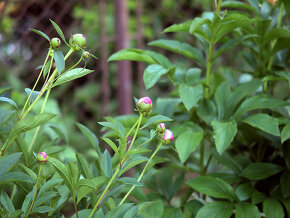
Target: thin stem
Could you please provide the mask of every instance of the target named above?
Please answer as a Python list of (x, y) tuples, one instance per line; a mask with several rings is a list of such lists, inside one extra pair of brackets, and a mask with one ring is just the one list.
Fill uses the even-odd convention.
[(104, 196), (107, 192), (114, 180), (118, 174), (120, 170), (120, 167), (117, 168), (119, 169), (117, 169), (112, 177), (104, 190), (98, 200), (89, 216), (89, 218), (91, 218), (96, 210), (103, 199)]
[(78, 214), (77, 203), (76, 202), (75, 195), (77, 194), (74, 193), (73, 199), (74, 207), (76, 214), (77, 218), (79, 217)]
[(216, 10), (216, 11), (219, 16), (221, 6), (222, 0), (219, 0), (218, 3)]
[[(30, 145), (28, 151), (29, 152), (30, 152), (32, 148), (34, 143), (35, 143), (37, 137), (40, 130), (40, 126), (38, 126), (36, 130)], [(41, 115), (44, 111), (48, 98), (50, 94), (50, 90), (48, 90), (45, 97), (41, 110), (40, 114), (41, 112)]]
[(212, 64), (212, 57), (213, 47), (213, 43), (210, 43), (208, 56), (207, 60), (206, 73), (206, 80), (205, 95), (206, 100), (209, 96), (210, 79), (210, 76)]
[(143, 116), (141, 113), (140, 115), (137, 126), (134, 136), (131, 143), (130, 144), (130, 145), (127, 151), (129, 151), (133, 145), (135, 141), (137, 134), (139, 130), (140, 126)]
[[(137, 180), (139, 183), (143, 177), (146, 170), (149, 165), (149, 164), (153, 158), (156, 154), (163, 144), (164, 143), (160, 143), (154, 153), (153, 153), (148, 161), (145, 166)], [(131, 188), (123, 198), (119, 204), (119, 206), (123, 204), (126, 199), (134, 189), (137, 186), (133, 185)]]
[(27, 218), (29, 214), (33, 207), (34, 203), (37, 193), (37, 188), (40, 176), (40, 175), (42, 168), (43, 165), (40, 165), (40, 168), (38, 174), (36, 183), (35, 188), (34, 196), (33, 197), (32, 202), (28, 211), (25, 217), (26, 218)]
[(139, 148), (151, 140), (155, 137), (157, 133), (156, 132), (152, 138), (150, 138), (135, 148)]
[(204, 168), (205, 170), (204, 165), (204, 141), (203, 141), (200, 146), (200, 175), (203, 176), (204, 174)]
[(48, 59), (51, 51), (53, 49), (50, 47), (47, 55), (41, 70), (35, 83), (26, 101), (21, 114), (20, 118), (20, 120), (22, 116), (28, 103), (31, 96), (36, 87), (36, 85), (37, 85), (42, 74)]
[[(136, 126), (138, 124), (139, 120), (138, 118), (137, 120), (134, 125), (133, 125), (129, 131), (126, 136), (127, 139), (128, 137)], [(140, 117), (139, 116), (139, 118), (140, 118)]]

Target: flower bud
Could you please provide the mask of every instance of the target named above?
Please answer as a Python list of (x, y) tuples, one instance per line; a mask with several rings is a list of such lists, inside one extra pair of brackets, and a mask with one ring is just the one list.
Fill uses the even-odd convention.
[(59, 48), (61, 44), (61, 40), (58, 38), (52, 38), (50, 44), (51, 42), (51, 45), (54, 49)]
[(37, 161), (42, 164), (45, 164), (47, 162), (48, 156), (45, 152), (41, 152), (39, 153), (38, 153), (37, 157)]
[(140, 98), (137, 104), (139, 112), (143, 114), (143, 115), (147, 115), (151, 113), (152, 111), (152, 102), (150, 98), (148, 97), (142, 97), (144, 98)]
[(157, 125), (156, 131), (161, 134), (164, 133), (166, 129), (165, 124), (166, 123), (161, 123)]
[(69, 41), (70, 44), (73, 49), (79, 51), (80, 49), (85, 47), (86, 45), (86, 39), (84, 35), (82, 34), (78, 34), (80, 33), (72, 35)]
[(173, 133), (169, 130), (167, 128), (161, 138), (161, 142), (164, 144), (169, 144), (173, 139)]
[(88, 59), (90, 55), (91, 54), (87, 51), (84, 51), (83, 53), (83, 57), (86, 59)]

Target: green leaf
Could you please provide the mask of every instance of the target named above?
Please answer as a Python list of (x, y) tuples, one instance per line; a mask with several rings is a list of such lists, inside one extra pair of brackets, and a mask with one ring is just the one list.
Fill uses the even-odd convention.
[(280, 183), (281, 189), (282, 194), (285, 199), (289, 197), (290, 195), (290, 191), (289, 187), (290, 181), (290, 171), (285, 171), (282, 175), (280, 179)]
[(179, 91), (180, 97), (185, 106), (188, 111), (190, 111), (192, 107), (194, 107), (202, 97), (203, 95), (203, 88), (201, 84), (197, 85), (193, 87), (189, 86), (185, 84), (181, 84), (180, 86), (179, 84)]
[(157, 62), (153, 59), (149, 53), (149, 52), (138, 49), (124, 49), (115, 53), (108, 58), (108, 61), (118, 61), (127, 60), (144, 62), (150, 64), (157, 64)]
[(240, 184), (236, 189), (235, 192), (238, 197), (240, 201), (244, 201), (249, 199), (252, 195), (255, 190), (255, 188), (253, 188), (253, 186), (249, 183), (242, 183), (244, 184)]
[(258, 89), (262, 84), (263, 83), (259, 80), (256, 80), (256, 79), (249, 82), (239, 85), (231, 94), (226, 104), (228, 105), (228, 108), (226, 112), (227, 115), (231, 115), (232, 113), (236, 108), (242, 99), (248, 95), (249, 95)]
[(136, 157), (131, 157), (126, 161), (122, 167), (121, 172), (120, 170), (119, 176), (120, 176), (133, 167), (137, 165), (146, 161), (148, 161), (148, 158), (141, 156), (134, 156)]
[(162, 217), (162, 215), (164, 211), (164, 205), (161, 199), (158, 200), (149, 202), (145, 202), (141, 204), (139, 204), (138, 215), (143, 215), (145, 217), (152, 217), (156, 218), (158, 217)]
[(106, 218), (123, 218), (126, 212), (132, 208), (132, 204), (130, 203), (125, 203), (123, 204), (118, 206), (109, 211), (106, 215)]
[(103, 172), (106, 177), (111, 178), (113, 175), (112, 162), (111, 157), (108, 151), (106, 149), (102, 157), (101, 166)]
[(5, 192), (1, 192), (0, 198), (0, 202), (5, 209), (10, 213), (15, 211), (15, 209), (12, 202), (9, 197)]
[(242, 121), (254, 127), (259, 129), (272, 135), (279, 136), (280, 136), (280, 133), (277, 119), (270, 116), (267, 114), (259, 113), (247, 117), (243, 120)]
[(183, 164), (186, 160), (187, 160), (191, 153), (195, 151), (197, 147), (200, 143), (203, 137), (203, 132), (195, 132), (190, 131), (183, 133), (180, 135), (178, 137), (175, 144), (179, 158)]
[(160, 78), (163, 75), (167, 74), (171, 69), (167, 69), (160, 65), (156, 64), (151, 64), (153, 65), (149, 65), (145, 70), (143, 76), (144, 82), (146, 89), (148, 89), (154, 86)]
[(60, 161), (52, 157), (49, 157), (48, 160), (49, 163), (51, 163), (61, 177), (62, 178), (63, 178), (65, 183), (68, 187), (70, 190), (71, 191), (75, 190), (74, 189), (72, 185), (72, 180), (71, 182), (70, 174), (66, 166)]
[[(91, 215), (92, 209), (84, 209), (79, 211), (78, 212), (78, 217), (81, 218), (85, 218), (89, 217), (90, 213)], [(92, 217), (93, 218), (105, 218), (104, 214), (103, 213), (102, 208), (99, 208), (94, 214)], [(75, 214), (70, 218), (77, 218), (76, 214)]]
[(15, 153), (5, 156), (0, 157), (0, 176), (4, 174), (7, 171), (12, 168), (15, 163), (19, 160), (22, 154), (23, 153), (18, 152), (16, 153)]
[(134, 207), (130, 209), (125, 213), (123, 218), (135, 218), (139, 208), (139, 205), (138, 205), (134, 206)]
[(86, 178), (92, 178), (94, 177), (92, 172), (91, 172), (89, 164), (86, 159), (84, 155), (80, 153), (76, 153), (76, 157), (78, 161), (80, 170), (81, 170), (81, 174)]
[(263, 211), (265, 214), (267, 218), (284, 218), (284, 211), (282, 206), (279, 201), (278, 201), (274, 199), (266, 199), (263, 203)]
[(43, 193), (40, 197), (39, 194), (33, 206), (33, 208), (34, 208), (45, 203), (46, 202), (55, 197), (58, 196), (58, 192), (54, 191), (50, 191)]
[(131, 155), (144, 154), (150, 152), (151, 150), (144, 148), (135, 148), (137, 149), (133, 149), (125, 153), (124, 157), (131, 156)]
[(168, 58), (163, 55), (152, 51), (148, 51), (151, 56), (156, 62), (158, 64), (164, 67), (165, 68), (172, 68), (172, 64), (168, 59)]
[(285, 28), (278, 27), (271, 29), (269, 32), (268, 31), (264, 37), (263, 43), (266, 44), (267, 44), (274, 40), (278, 38), (288, 38), (289, 41), (290, 35), (290, 31)]
[[(32, 103), (33, 103), (40, 93), (39, 91), (35, 91), (32, 92), (32, 91), (30, 88), (25, 88), (25, 91), (27, 95), (28, 98), (30, 94), (30, 97), (29, 102)], [(31, 91), (32, 93), (32, 94), (31, 95)]]
[(40, 206), (36, 208), (34, 208), (31, 212), (31, 214), (36, 213), (47, 213), (53, 210), (53, 208), (46, 206)]
[(57, 70), (59, 74), (60, 75), (64, 69), (65, 67), (65, 62), (63, 53), (58, 49), (59, 50), (55, 50), (54, 53), (53, 57), (55, 61)]
[(0, 97), (0, 101), (9, 103), (10, 104), (17, 110), (18, 108), (16, 103), (11, 99), (4, 97)]
[(120, 155), (117, 147), (115, 143), (113, 142), (108, 138), (102, 138), (114, 151), (117, 155), (118, 157)]
[(220, 155), (226, 150), (233, 140), (237, 132), (237, 125), (235, 120), (230, 121), (226, 122), (214, 120), (214, 121), (211, 122), (212, 127), (213, 125), (214, 133), (214, 137), (216, 148), (218, 152)]
[(3, 175), (1, 175), (0, 180), (0, 185), (5, 184), (10, 184), (15, 182), (19, 182), (22, 181), (20, 182), (30, 183), (34, 183), (34, 182), (31, 178), (31, 177), (26, 174), (22, 172), (9, 172)]
[(12, 88), (10, 87), (6, 87), (8, 88), (0, 88), (0, 96), (4, 94), (6, 92)]
[(53, 20), (49, 19), (55, 29), (64, 42), (69, 46), (69, 44), (68, 44), (62, 31), (60, 28)]
[(281, 133), (281, 143), (283, 143), (289, 139), (290, 137), (290, 123), (288, 123), (283, 129)]
[(49, 88), (55, 87), (66, 82), (68, 82), (84, 76), (93, 72), (95, 71), (83, 68), (76, 68), (74, 69), (73, 69), (60, 75), (53, 85)]
[(46, 113), (42, 113), (35, 116), (28, 115), (24, 118), (17, 122), (16, 123), (12, 129), (9, 135), (9, 140), (13, 140), (19, 135), (28, 131), (44, 124), (56, 116), (55, 114)]
[(260, 213), (258, 209), (255, 205), (248, 203), (240, 203), (236, 204), (236, 214), (235, 218), (250, 218), (248, 217), (255, 218), (261, 218)]
[(202, 53), (197, 49), (186, 43), (185, 43), (175, 40), (160, 39), (149, 43), (149, 45), (154, 46), (160, 47), (168, 50), (182, 55), (186, 57), (194, 60), (201, 64), (204, 64), (204, 59)]
[(215, 104), (207, 99), (203, 99), (199, 104), (197, 108), (197, 113), (198, 117), (206, 123), (209, 124), (214, 120), (217, 119), (217, 110)]
[(68, 162), (67, 167), (70, 174), (70, 180), (73, 186), (74, 187), (75, 187), (78, 181), (79, 177), (79, 172), (78, 168), (76, 164), (72, 162)]
[(256, 191), (255, 190), (252, 194), (251, 201), (252, 204), (257, 204), (262, 202), (266, 199), (266, 195), (264, 193)]
[(164, 30), (163, 31), (162, 33), (175, 32), (189, 32), (190, 26), (192, 22), (192, 20), (187, 20), (189, 21), (186, 21), (180, 24), (174, 24), (168, 27)]
[(68, 144), (69, 138), (68, 140), (68, 136), (66, 132), (63, 127), (62, 127), (59, 125), (53, 124), (46, 125), (49, 127), (64, 141), (64, 142)]
[(194, 18), (190, 26), (190, 28), (189, 32), (192, 34), (200, 27), (205, 24), (207, 24), (211, 25), (211, 21), (210, 20), (206, 18), (197, 17), (195, 18)]
[(240, 173), (241, 169), (242, 171), (242, 167), (239, 163), (236, 158), (229, 153), (227, 152), (225, 152), (221, 155), (220, 155), (215, 151), (212, 152), (213, 156), (217, 159), (217, 161), (226, 167), (230, 169), (236, 173)]
[(271, 109), (285, 106), (290, 105), (290, 103), (283, 101), (279, 99), (271, 98), (266, 97), (268, 96), (262, 95), (258, 95), (247, 99), (241, 104), (234, 115), (235, 118), (239, 118), (244, 114), (249, 111), (259, 109)]
[[(42, 72), (43, 75), (44, 80), (45, 78), (45, 77), (51, 68), (52, 66), (53, 59), (49, 60), (51, 61), (47, 61), (46, 65), (44, 66), (43, 73)], [(41, 67), (43, 67), (42, 65)]]
[(190, 187), (204, 194), (208, 195), (212, 197), (226, 199), (232, 200), (236, 200), (237, 198), (234, 191), (230, 185), (221, 179), (208, 176), (200, 176), (195, 178), (194, 178), (186, 182)]
[(29, 29), (29, 30), (38, 34), (43, 37), (47, 40), (50, 41), (50, 39), (46, 34), (39, 30), (33, 29)]
[(34, 182), (38, 181), (37, 180), (37, 175), (34, 171), (22, 164), (17, 164), (33, 179)]
[(208, 217), (213, 218), (230, 218), (233, 212), (234, 204), (231, 202), (220, 202), (216, 201), (218, 202), (211, 202), (203, 206), (197, 213), (196, 218), (204, 218)]
[(218, 112), (218, 120), (222, 120), (224, 117), (225, 112), (226, 114), (227, 106), (227, 101), (229, 97), (230, 93), (230, 84), (227, 80), (226, 82), (223, 82), (217, 89), (215, 93), (215, 98), (217, 106)]
[(142, 129), (147, 128), (149, 126), (153, 125), (157, 125), (159, 123), (170, 121), (171, 121), (173, 120), (169, 118), (169, 117), (161, 115), (157, 115), (155, 116), (154, 116), (148, 119), (144, 125), (143, 124)]
[(9, 214), (9, 218), (16, 218), (21, 217), (21, 216), (23, 213), (24, 212), (19, 209)]
[(37, 196), (40, 196), (44, 193), (51, 187), (55, 187), (55, 185), (60, 183), (64, 180), (62, 179), (50, 179), (50, 180), (44, 183), (44, 184), (39, 190), (37, 194), (39, 195)]
[(236, 1), (223, 1), (221, 5), (222, 8), (230, 8), (241, 9), (248, 10), (248, 11), (256, 14), (257, 16), (258, 14), (256, 10), (256, 9), (249, 5), (242, 2)]
[(241, 176), (251, 180), (261, 180), (269, 177), (278, 173), (282, 170), (283, 170), (283, 167), (280, 166), (275, 164), (269, 163), (251, 163), (241, 172)]
[(99, 155), (101, 154), (100, 148), (99, 147), (99, 143), (98, 139), (94, 133), (89, 129), (85, 126), (81, 124), (76, 122), (77, 127), (78, 127), (83, 134), (89, 141), (94, 148), (95, 148)]
[(186, 71), (186, 75), (184, 76), (186, 76), (185, 80), (186, 84), (190, 86), (194, 86), (195, 84), (199, 82), (200, 77), (201, 73), (201, 69), (197, 68), (191, 68)]
[(123, 178), (119, 178), (118, 181), (124, 184), (128, 185), (139, 186), (143, 186), (143, 184), (139, 182), (139, 181), (134, 178), (128, 177), (121, 177)]
[(176, 109), (176, 106), (182, 101), (178, 98), (158, 98), (156, 102), (156, 105), (157, 113), (168, 117), (172, 117)]

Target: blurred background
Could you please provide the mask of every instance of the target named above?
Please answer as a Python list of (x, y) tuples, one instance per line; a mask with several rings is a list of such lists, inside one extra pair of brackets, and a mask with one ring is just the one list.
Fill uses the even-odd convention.
[[(54, 105), (58, 105), (58, 109), (64, 116), (65, 121), (69, 124), (74, 121), (80, 122), (89, 127), (92, 131), (97, 132), (99, 128), (97, 122), (107, 115), (114, 116), (132, 113), (134, 108), (133, 96), (138, 98), (149, 94), (152, 99), (167, 94), (170, 90), (169, 83), (162, 82), (155, 88), (145, 92), (143, 81), (143, 72), (145, 67), (142, 63), (132, 62), (107, 62), (107, 58), (116, 51), (123, 48), (134, 48), (149, 49), (148, 42), (161, 38), (177, 38), (184, 39), (184, 34), (162, 34), (162, 30), (168, 26), (188, 20), (199, 15), (204, 11), (211, 10), (211, 1), (195, 0), (182, 0), (178, 1), (164, 0), (160, 1), (150, 0), (68, 0), (52, 0), (48, 1), (34, 0), (5, 0), (0, 2), (0, 86), (12, 86), (13, 91), (10, 97), (18, 102), (24, 100), (22, 96), (26, 87), (32, 87), (39, 73), (37, 69), (43, 62), (49, 46), (45, 39), (28, 29), (32, 28), (40, 30), (52, 38), (58, 36), (49, 20), (55, 21), (62, 29), (67, 39), (74, 33), (83, 33), (87, 39), (87, 49), (99, 59), (90, 59), (86, 67), (96, 71), (87, 76), (53, 90), (51, 98), (57, 100)], [(194, 44), (193, 38), (188, 35), (188, 41)], [(69, 59), (73, 64), (78, 57), (73, 57)], [(175, 58), (174, 54), (170, 55), (166, 54), (168, 58)], [(62, 52), (67, 52), (63, 45)], [(188, 62), (183, 64), (192, 64)]]

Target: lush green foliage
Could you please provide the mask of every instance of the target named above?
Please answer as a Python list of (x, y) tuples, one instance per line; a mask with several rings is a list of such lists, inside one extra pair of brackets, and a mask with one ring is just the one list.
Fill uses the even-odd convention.
[[(248, 4), (236, 1), (223, 1), (215, 1), (215, 12), (208, 12), (192, 20), (166, 28), (163, 33), (176, 32), (192, 35), (197, 41), (195, 46), (183, 41), (169, 39), (159, 39), (148, 44), (179, 54), (180, 58), (192, 61), (192, 67), (188, 69), (181, 65), (173, 63), (163, 54), (148, 50), (126, 49), (111, 55), (109, 61), (124, 60), (142, 61), (148, 64), (144, 72), (144, 80), (147, 90), (157, 85), (161, 79), (168, 78), (173, 90), (170, 97), (157, 99), (153, 105), (136, 100), (136, 106), (139, 116), (130, 115), (114, 118), (106, 117), (104, 122), (99, 122), (105, 133), (101, 139), (110, 147), (110, 151), (100, 149), (98, 137), (84, 125), (76, 123), (77, 127), (91, 146), (91, 150), (81, 153), (71, 150), (68, 131), (62, 125), (61, 113), (55, 111), (52, 100), (48, 99), (51, 90), (55, 87), (91, 73), (91, 70), (77, 67), (84, 58), (83, 49), (72, 40), (68, 43), (60, 28), (52, 21), (53, 26), (63, 41), (71, 50), (64, 56), (60, 49), (51, 45), (34, 87), (25, 89), (27, 96), (26, 102), (18, 103), (8, 96), (9, 88), (0, 88), (1, 113), (0, 118), (0, 142), (2, 142), (0, 162), (0, 216), (5, 217), (27, 217), (34, 214), (45, 214), (49, 217), (62, 217), (65, 205), (73, 205), (75, 213), (72, 217), (226, 217), (283, 217), (290, 216), (290, 194), (289, 190), (290, 176), (290, 134), (289, 99), (284, 95), (279, 98), (276, 91), (283, 84), (289, 85), (289, 49), (290, 31), (284, 26), (283, 19), (285, 13), (289, 13), (289, 4), (286, 0), (278, 3), (274, 6), (265, 1), (249, 0)], [(228, 68), (221, 60), (224, 54), (232, 54), (246, 63), (233, 69)], [(164, 132), (158, 133), (155, 126), (163, 122), (170, 126), (175, 137), (175, 145), (162, 145), (172, 140)], [(66, 66), (66, 60), (70, 54), (80, 49), (81, 59), (71, 67)], [(46, 157), (36, 158), (38, 152), (46, 152), (49, 156), (46, 164)], [(43, 76), (44, 82), (40, 90), (36, 91), (37, 85)], [(136, 166), (136, 175), (131, 176), (127, 171)], [(50, 42), (48, 35), (37, 30), (31, 30), (45, 37)], [(54, 62), (57, 69), (50, 72)], [(156, 155), (158, 151), (162, 157)], [(36, 159), (41, 160), (38, 165)]]

